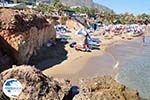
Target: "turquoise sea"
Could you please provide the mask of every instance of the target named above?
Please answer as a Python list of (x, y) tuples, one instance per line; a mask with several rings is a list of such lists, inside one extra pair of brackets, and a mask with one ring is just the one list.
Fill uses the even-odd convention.
[(143, 44), (142, 45), (142, 41), (140, 38), (135, 41), (129, 42), (124, 43), (112, 46), (111, 49), (108, 49), (107, 52), (113, 56), (115, 58), (116, 62), (118, 62), (117, 66), (115, 66), (114, 70), (116, 70), (115, 73), (116, 71), (114, 78), (118, 81), (127, 86), (131, 88), (136, 89), (139, 91), (141, 96), (150, 100), (150, 37), (147, 36), (145, 39), (145, 43)]

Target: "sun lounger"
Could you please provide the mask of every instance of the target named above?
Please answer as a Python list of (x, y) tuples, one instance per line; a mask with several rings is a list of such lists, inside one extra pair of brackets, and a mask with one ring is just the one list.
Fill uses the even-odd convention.
[(89, 47), (90, 49), (94, 49), (97, 48), (95, 49), (99, 48), (100, 45), (101, 44), (95, 41), (89, 41)]

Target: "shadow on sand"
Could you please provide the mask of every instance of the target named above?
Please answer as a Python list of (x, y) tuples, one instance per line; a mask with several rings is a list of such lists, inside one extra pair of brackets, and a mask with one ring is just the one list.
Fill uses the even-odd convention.
[(56, 45), (50, 47), (44, 46), (38, 51), (37, 50), (37, 54), (32, 56), (30, 59), (28, 64), (31, 65), (35, 65), (36, 67), (37, 68), (41, 70), (45, 70), (46, 69), (54, 66), (55, 65), (59, 64), (65, 60), (67, 59), (67, 53), (68, 53), (65, 49), (65, 47), (66, 43), (62, 43), (58, 40), (56, 44)]

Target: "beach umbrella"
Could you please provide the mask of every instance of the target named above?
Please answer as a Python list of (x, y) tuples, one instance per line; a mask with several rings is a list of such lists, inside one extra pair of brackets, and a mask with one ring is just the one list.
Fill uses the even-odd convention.
[(88, 34), (85, 30), (81, 29), (75, 32), (77, 33), (75, 34), (85, 36)]
[(92, 40), (91, 36), (88, 34), (88, 32), (82, 29), (80, 30), (79, 30), (75, 33), (79, 36), (83, 36), (89, 40)]

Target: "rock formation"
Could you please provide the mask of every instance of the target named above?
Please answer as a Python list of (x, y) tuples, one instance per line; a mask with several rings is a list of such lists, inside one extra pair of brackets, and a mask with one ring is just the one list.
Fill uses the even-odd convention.
[(13, 60), (19, 64), (27, 63), (33, 53), (35, 53), (37, 49), (39, 49), (43, 44), (48, 42), (50, 40), (55, 40), (56, 35), (55, 32), (54, 26), (52, 22), (50, 23), (48, 22), (44, 16), (33, 11), (27, 10), (22, 10), (4, 9), (0, 9), (0, 43), (3, 43), (0, 45), (3, 45), (3, 50), (7, 49), (6, 52), (10, 55)]
[[(59, 79), (54, 78), (50, 78), (44, 75), (41, 71), (36, 69), (35, 67), (22, 65), (23, 66), (13, 66), (13, 68), (7, 70), (2, 72), (0, 75), (0, 88), (1, 86), (2, 88), (3, 84), (7, 79), (14, 78), (20, 81), (22, 85), (22, 92), (16, 100), (141, 100), (139, 96), (139, 93), (135, 90), (130, 89), (123, 85), (117, 82), (110, 77), (97, 77), (89, 79), (85, 79), (80, 82), (79, 86), (72, 86), (69, 80)], [(0, 89), (0, 100), (7, 100), (8, 97), (4, 95), (1, 87)], [(9, 99), (12, 100), (14, 99)]]
[[(57, 95), (58, 87), (56, 85), (55, 81), (52, 81), (52, 80), (48, 78), (44, 75), (38, 70), (32, 67), (28, 66), (23, 66), (15, 67), (15, 66), (11, 69), (9, 69), (1, 73), (0, 80), (1, 78), (1, 84), (5, 82), (4, 81), (10, 78), (14, 78), (20, 81), (23, 87), (22, 86), (23, 91), (18, 98), (18, 100), (30, 100), (28, 99), (33, 100), (33, 99), (36, 100), (48, 100), (53, 99), (57, 100), (58, 98), (58, 93)], [(2, 92), (2, 89), (1, 91), (1, 98), (0, 96), (1, 100), (2, 100), (6, 98), (9, 98), (5, 96)], [(0, 87), (2, 87), (1, 85)]]
[[(31, 66), (27, 66), (24, 65), (20, 66), (12, 66), (14, 67), (5, 71), (0, 74), (0, 87), (2, 87), (2, 85), (5, 81), (6, 80), (11, 78), (15, 78), (15, 79), (19, 80), (22, 85), (22, 92), (17, 99), (18, 100), (62, 100), (65, 95), (69, 90), (71, 85), (70, 84), (68, 81), (61, 80), (57, 81), (55, 79), (46, 77), (41, 71)], [(0, 100), (6, 100), (6, 98), (9, 98), (2, 92), (2, 88), (0, 88)], [(14, 99), (9, 99), (12, 100)]]
[(95, 78), (83, 80), (81, 80), (80, 85), (80, 93), (76, 96), (74, 100), (141, 100), (140, 96), (139, 98), (139, 93), (135, 90), (130, 89), (123, 85), (117, 82), (110, 77), (95, 77)]

